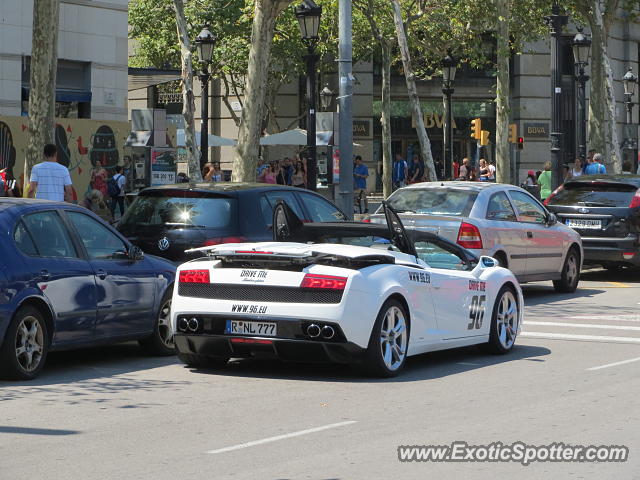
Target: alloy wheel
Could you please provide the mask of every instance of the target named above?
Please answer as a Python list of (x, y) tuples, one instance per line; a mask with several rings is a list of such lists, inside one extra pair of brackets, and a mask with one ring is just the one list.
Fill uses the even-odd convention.
[(31, 372), (37, 369), (42, 359), (44, 351), (44, 332), (40, 323), (36, 317), (30, 315), (24, 317), (19, 324), (16, 332), (15, 351), (16, 359), (21, 368), (26, 372)]
[(398, 370), (403, 362), (407, 351), (408, 335), (406, 319), (401, 309), (395, 306), (391, 306), (386, 313), (381, 326), (380, 343), (382, 358), (387, 368), (392, 371)]
[(166, 348), (172, 349), (175, 347), (173, 333), (170, 323), (171, 303), (171, 299), (169, 299), (161, 306), (158, 319), (158, 333), (161, 341)]
[(513, 345), (516, 338), (518, 323), (518, 309), (517, 302), (513, 294), (510, 290), (506, 290), (499, 300), (496, 325), (498, 338), (502, 346), (505, 350), (509, 350)]

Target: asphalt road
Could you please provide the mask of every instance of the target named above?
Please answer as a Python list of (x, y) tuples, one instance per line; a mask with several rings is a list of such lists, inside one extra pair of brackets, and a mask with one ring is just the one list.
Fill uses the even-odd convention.
[[(409, 358), (405, 373), (392, 381), (363, 378), (356, 371), (339, 366), (295, 365), (259, 361), (234, 362), (219, 372), (190, 370), (171, 358), (146, 358), (133, 343), (100, 349), (52, 354), (41, 378), (29, 383), (0, 383), (0, 479), (253, 479), (411, 479), (444, 478), (496, 479), (512, 475), (522, 479), (561, 478), (640, 478), (640, 312), (640, 274), (612, 274), (599, 270), (584, 273), (579, 290), (574, 295), (556, 295), (548, 282), (525, 285), (526, 320), (517, 348), (509, 356), (489, 356), (475, 347)], [(631, 453), (626, 463), (535, 463), (526, 467), (516, 463), (400, 463), (397, 450), (398, 445), (448, 444), (459, 439), (473, 445), (522, 441), (528, 444), (627, 445)]]

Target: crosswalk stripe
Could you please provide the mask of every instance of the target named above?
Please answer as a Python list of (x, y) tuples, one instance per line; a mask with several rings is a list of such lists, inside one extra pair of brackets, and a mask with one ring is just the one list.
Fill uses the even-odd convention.
[(540, 332), (527, 332), (529, 331), (520, 333), (520, 337), (530, 337), (554, 339), (569, 340), (595, 341), (621, 343), (640, 343), (640, 337), (628, 337), (606, 336), (572, 334)]
[(606, 368), (632, 363), (639, 361), (640, 361), (640, 357), (635, 358), (612, 363), (607, 364), (589, 368), (586, 370), (591, 371), (595, 371)]
[(640, 327), (634, 326), (609, 325), (595, 324), (570, 323), (566, 322), (555, 322), (533, 321), (525, 321), (523, 325), (540, 326), (570, 327), (581, 328), (599, 329), (616, 330), (640, 331)]

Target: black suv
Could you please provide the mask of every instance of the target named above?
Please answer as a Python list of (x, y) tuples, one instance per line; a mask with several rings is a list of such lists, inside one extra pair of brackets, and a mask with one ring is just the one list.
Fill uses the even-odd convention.
[(258, 183), (183, 183), (146, 188), (139, 193), (117, 226), (118, 230), (133, 243), (148, 253), (164, 257), (175, 262), (183, 262), (201, 255), (183, 253), (187, 249), (223, 243), (263, 241), (271, 241), (273, 237), (271, 228), (273, 209), (278, 200), (284, 200), (304, 222), (333, 222), (346, 220), (346, 216), (334, 205), (319, 194), (298, 188)]
[(595, 175), (581, 176), (570, 180), (556, 190), (545, 202), (547, 208), (557, 216), (560, 221), (576, 230), (582, 238), (586, 264), (598, 264), (608, 268), (616, 268), (624, 266), (640, 266), (640, 175), (628, 175)]

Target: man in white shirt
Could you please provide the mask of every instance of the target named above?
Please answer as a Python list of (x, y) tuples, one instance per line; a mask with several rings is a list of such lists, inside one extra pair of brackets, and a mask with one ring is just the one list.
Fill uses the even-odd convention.
[(55, 145), (47, 144), (44, 148), (44, 161), (36, 165), (32, 168), (28, 196), (30, 198), (46, 199), (47, 200), (72, 202), (73, 194), (72, 184), (68, 169), (57, 162), (57, 149)]

